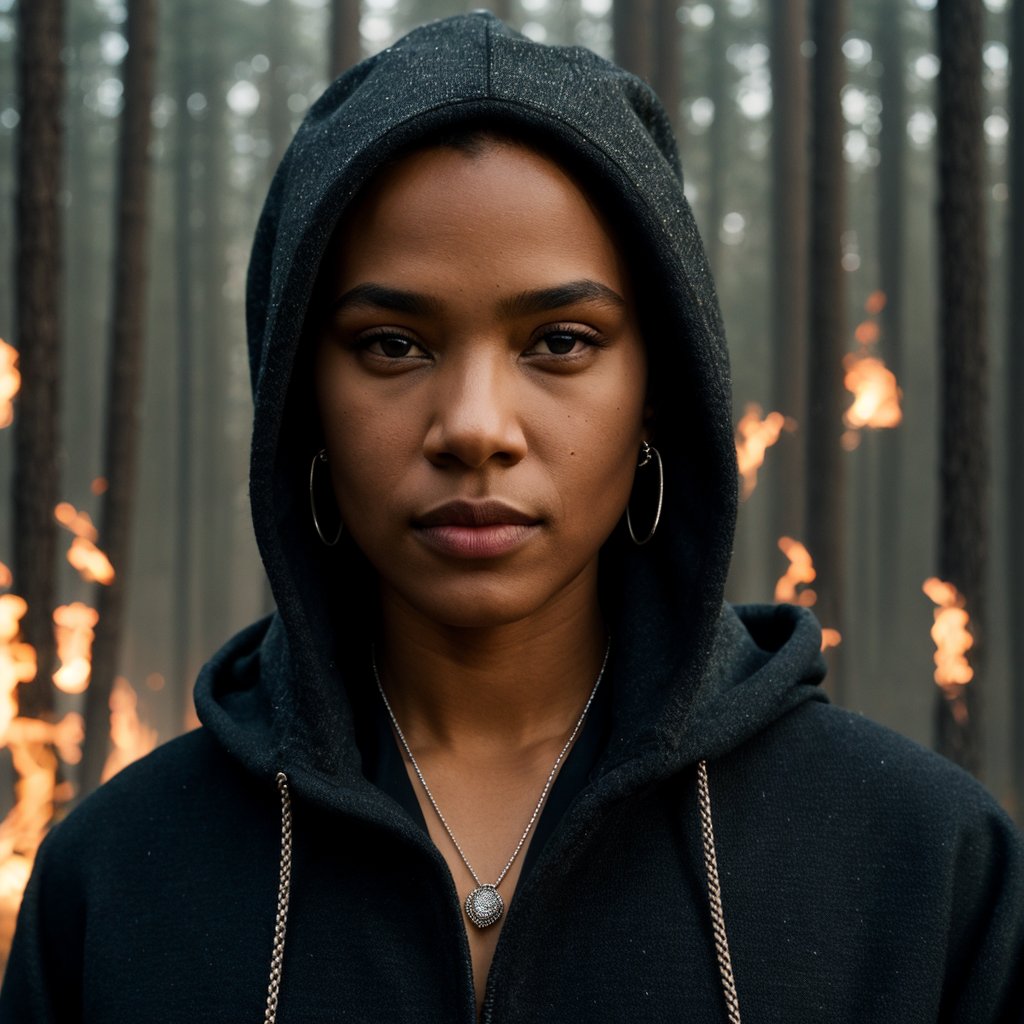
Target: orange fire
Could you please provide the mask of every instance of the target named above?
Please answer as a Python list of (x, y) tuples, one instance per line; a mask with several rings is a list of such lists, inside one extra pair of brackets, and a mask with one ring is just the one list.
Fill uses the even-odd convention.
[(62, 663), (53, 676), (53, 680), (59, 689), (68, 694), (82, 693), (88, 687), (91, 671), (91, 651), (94, 638), (94, 629), (98, 620), (98, 611), (80, 602), (59, 606), (53, 614), (57, 647), (57, 655)]
[(69, 764), (79, 760), (83, 729), (81, 716), (71, 713), (57, 723), (19, 717), (16, 692), (19, 684), (34, 679), (37, 668), (35, 651), (30, 645), (19, 640), (20, 622), (27, 609), (26, 602), (16, 594), (0, 595), (0, 746), (8, 747), (18, 780), (15, 786), (16, 804), (0, 824), (0, 943), (7, 947), (17, 910), (37, 849), (53, 818), (56, 804), (70, 798), (69, 786), (57, 783), (57, 752)]
[(101, 781), (105, 781), (129, 764), (153, 750), (157, 741), (157, 731), (142, 723), (137, 714), (138, 696), (125, 677), (117, 676), (110, 699), (111, 719), (110, 731), (112, 747), (102, 773)]
[(98, 541), (98, 532), (90, 516), (86, 512), (77, 510), (70, 502), (61, 502), (54, 508), (54, 515), (58, 522), (76, 536), (84, 538), (94, 542)]
[(847, 428), (841, 439), (842, 448), (850, 452), (860, 444), (860, 431), (865, 428), (888, 429), (896, 427), (902, 420), (901, 400), (902, 393), (895, 376), (871, 350), (880, 341), (881, 331), (876, 318), (885, 307), (887, 299), (883, 291), (875, 291), (866, 299), (865, 308), (868, 317), (858, 324), (854, 334), (860, 350), (844, 355), (844, 387), (854, 395), (853, 405), (844, 413), (844, 423)]
[(925, 581), (922, 588), (924, 592), (935, 604), (934, 621), (930, 634), (936, 647), (934, 680), (949, 700), (954, 701), (953, 707), (954, 717), (962, 724), (966, 719), (966, 709), (962, 702), (956, 701), (963, 689), (974, 677), (974, 671), (965, 657), (975, 642), (969, 630), (970, 620), (965, 607), (965, 600), (954, 585), (933, 576)]
[(742, 500), (747, 499), (756, 487), (758, 470), (763, 464), (767, 449), (776, 443), (784, 427), (792, 427), (782, 413), (773, 411), (762, 419), (762, 407), (756, 403), (748, 403), (743, 416), (737, 424), (735, 438), (739, 471), (743, 481), (742, 492)]
[(778, 542), (778, 547), (786, 556), (790, 563), (785, 573), (776, 584), (774, 596), (776, 602), (792, 603), (807, 607), (813, 606), (817, 598), (816, 592), (808, 588), (798, 592), (797, 587), (811, 583), (817, 577), (810, 554), (802, 543), (785, 535)]
[(98, 534), (96, 528), (88, 514), (78, 510), (70, 503), (62, 502), (55, 507), (54, 514), (57, 521), (75, 536), (67, 555), (68, 561), (86, 581), (108, 585), (115, 579), (115, 572), (108, 558), (96, 545)]
[[(778, 546), (788, 559), (790, 564), (786, 572), (777, 582), (774, 595), (776, 601), (796, 604), (805, 607), (811, 607), (816, 603), (817, 595), (815, 591), (806, 586), (816, 578), (816, 571), (813, 565), (813, 561), (805, 545), (792, 538), (785, 536), (778, 540)], [(822, 650), (837, 646), (843, 641), (839, 631), (832, 628), (822, 628)]]
[(13, 421), (13, 400), (20, 388), (21, 382), (21, 375), (17, 368), (18, 358), (17, 350), (0, 338), (0, 429), (10, 426)]
[(0, 561), (0, 588), (9, 588), (13, 582), (13, 577), (9, 568)]
[(854, 402), (844, 415), (844, 422), (849, 429), (858, 430), (865, 427), (880, 428), (893, 428), (903, 420), (900, 402), (902, 395), (895, 376), (880, 359), (862, 352), (846, 354), (843, 361), (845, 370), (844, 385), (854, 396)]
[(887, 302), (887, 296), (885, 292), (881, 290), (876, 290), (869, 295), (865, 303), (865, 309), (868, 314), (875, 317), (885, 309)]
[(830, 628), (822, 628), (822, 643), (821, 647), (822, 651), (826, 650), (833, 647), (838, 647), (842, 641), (841, 633), (837, 630)]
[(33, 680), (37, 671), (36, 652), (32, 646), (19, 640), (20, 621), (27, 610), (27, 603), (19, 596), (12, 594), (0, 595), (0, 738), (5, 735), (18, 710), (17, 693), (18, 684)]
[(6, 938), (14, 918), (38, 848), (54, 818), (55, 807), (71, 798), (70, 784), (57, 782), (57, 759), (54, 748), (67, 763), (76, 763), (81, 757), (80, 747), (84, 734), (82, 717), (71, 712), (59, 722), (52, 724), (38, 719), (14, 718), (0, 740), (10, 750), (13, 766), (20, 779), (15, 785), (16, 803), (0, 825), (0, 933)]

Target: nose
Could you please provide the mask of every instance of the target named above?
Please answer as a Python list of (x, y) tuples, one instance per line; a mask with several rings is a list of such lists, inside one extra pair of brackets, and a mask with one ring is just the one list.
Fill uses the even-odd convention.
[(443, 467), (460, 464), (477, 470), (493, 459), (501, 465), (514, 465), (526, 455), (527, 445), (517, 401), (516, 372), (501, 355), (489, 355), (455, 362), (439, 370), (436, 377), (435, 408), (424, 442), (424, 454), (433, 465)]

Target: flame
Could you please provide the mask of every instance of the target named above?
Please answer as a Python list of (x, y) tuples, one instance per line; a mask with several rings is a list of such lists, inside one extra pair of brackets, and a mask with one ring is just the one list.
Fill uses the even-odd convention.
[(73, 505), (67, 502), (61, 502), (54, 508), (54, 515), (58, 522), (76, 536), (84, 538), (95, 543), (98, 539), (98, 532), (90, 516), (86, 512), (77, 510)]
[(844, 385), (854, 396), (853, 404), (844, 414), (844, 423), (847, 428), (841, 438), (841, 447), (847, 451), (853, 451), (860, 445), (859, 431), (866, 427), (877, 429), (888, 429), (897, 426), (902, 420), (901, 400), (902, 393), (895, 376), (878, 357), (872, 354), (872, 348), (880, 341), (881, 331), (876, 318), (886, 307), (887, 295), (881, 290), (870, 293), (865, 303), (866, 318), (858, 324), (854, 334), (860, 349), (843, 357)]
[(98, 620), (98, 611), (80, 602), (57, 607), (53, 614), (57, 647), (57, 654), (61, 664), (52, 679), (59, 689), (68, 694), (81, 693), (88, 687), (91, 671), (91, 651), (94, 638), (94, 629)]
[(17, 366), (19, 356), (17, 350), (0, 338), (0, 429), (10, 426), (13, 421), (13, 399), (20, 389), (21, 381), (21, 376)]
[(735, 438), (739, 471), (743, 481), (742, 500), (747, 499), (756, 487), (758, 469), (762, 466), (767, 449), (777, 442), (783, 428), (790, 426), (781, 412), (771, 412), (762, 420), (762, 407), (756, 403), (748, 403), (744, 414), (737, 425)]
[(90, 487), (91, 493), (97, 496), (101, 495), (108, 490), (108, 480), (104, 477), (97, 477), (92, 480)]
[(0, 941), (8, 945), (14, 921), (36, 852), (54, 816), (56, 804), (70, 798), (69, 786), (57, 783), (57, 754), (70, 764), (80, 759), (80, 747), (84, 733), (81, 716), (71, 713), (58, 723), (18, 717), (17, 686), (35, 677), (37, 668), (35, 651), (29, 644), (19, 641), (20, 622), (28, 608), (24, 598), (11, 594), (0, 595), (0, 745), (8, 748), (18, 780), (15, 786), (16, 804), (0, 824)]
[(87, 581), (108, 585), (113, 582), (115, 575), (114, 569), (106, 555), (91, 542), (84, 538), (80, 537), (74, 539), (67, 555), (69, 562), (80, 574)]
[(37, 670), (36, 652), (31, 645), (19, 641), (20, 621), (27, 610), (27, 604), (22, 597), (12, 594), (0, 595), (0, 738), (4, 735), (17, 714), (18, 706), (16, 694), (18, 684), (30, 681), (35, 677)]
[(822, 635), (821, 650), (824, 651), (832, 647), (836, 647), (840, 645), (842, 641), (842, 636), (839, 631), (831, 628), (822, 628)]
[(13, 577), (11, 571), (4, 563), (0, 562), (0, 588), (9, 588), (13, 582)]
[(55, 507), (54, 514), (57, 521), (75, 536), (67, 555), (68, 561), (86, 581), (109, 585), (115, 579), (115, 572), (108, 558), (95, 544), (99, 534), (89, 515), (66, 502), (62, 502)]
[(877, 322), (870, 320), (866, 320), (858, 324), (855, 333), (855, 337), (859, 344), (864, 345), (869, 345), (877, 343), (880, 337), (880, 330)]
[(879, 428), (893, 428), (903, 420), (900, 402), (902, 395), (895, 376), (881, 360), (862, 351), (858, 353), (848, 353), (843, 360), (845, 370), (844, 385), (854, 396), (854, 402), (844, 415), (844, 424), (853, 431), (866, 427)]
[[(774, 597), (777, 602), (793, 603), (805, 607), (811, 607), (816, 603), (817, 595), (815, 591), (805, 586), (816, 579), (816, 571), (813, 565), (813, 561), (805, 545), (785, 535), (778, 542), (778, 547), (787, 557), (790, 563), (785, 574), (777, 581)], [(822, 651), (832, 647), (836, 647), (843, 641), (839, 631), (832, 628), (823, 628), (821, 647)], [(798, 592), (800, 586), (805, 587)]]
[(57, 752), (66, 762), (75, 763), (81, 756), (80, 746), (85, 733), (81, 715), (69, 713), (58, 724), (27, 718), (14, 718), (0, 738), (10, 751), (13, 766), (19, 778), (15, 786), (16, 804), (0, 824), (0, 904), (6, 929), (9, 921), (11, 928), (38, 848), (54, 817), (56, 805), (71, 798), (70, 785), (57, 783)]
[(156, 746), (157, 732), (140, 721), (137, 711), (138, 696), (126, 678), (118, 676), (110, 697), (111, 723), (110, 731), (112, 748), (102, 772), (101, 781), (105, 781), (129, 764), (148, 753)]
[[(968, 662), (966, 655), (973, 645), (974, 640), (968, 629), (970, 622), (964, 598), (953, 584), (931, 577), (925, 581), (922, 588), (925, 594), (935, 603), (934, 621), (930, 634), (936, 646), (934, 681), (951, 700), (959, 696), (962, 688), (973, 679), (974, 671)], [(961, 707), (961, 713), (966, 716), (966, 709)]]
[(785, 536), (778, 540), (778, 547), (788, 558), (790, 563), (785, 574), (779, 579), (775, 587), (774, 598), (776, 602), (793, 603), (808, 607), (815, 603), (817, 594), (812, 590), (805, 589), (798, 594), (797, 587), (812, 582), (817, 577), (811, 557), (805, 546), (795, 539)]
[(869, 295), (865, 303), (865, 310), (869, 315), (876, 316), (882, 312), (885, 308), (887, 303), (887, 296), (885, 292), (881, 290), (876, 290)]

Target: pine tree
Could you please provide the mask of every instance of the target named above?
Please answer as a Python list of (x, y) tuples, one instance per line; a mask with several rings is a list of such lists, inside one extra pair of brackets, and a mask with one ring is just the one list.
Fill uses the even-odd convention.
[(939, 233), (940, 288), (939, 292), (940, 422), (939, 576), (956, 586), (965, 599), (975, 641), (970, 658), (976, 677), (951, 700), (941, 693), (936, 699), (938, 749), (972, 772), (980, 771), (980, 691), (984, 667), (985, 592), (987, 583), (989, 461), (986, 308), (986, 237), (983, 195), (985, 176), (982, 99), (983, 0), (940, 0), (937, 7), (940, 71), (938, 87)]

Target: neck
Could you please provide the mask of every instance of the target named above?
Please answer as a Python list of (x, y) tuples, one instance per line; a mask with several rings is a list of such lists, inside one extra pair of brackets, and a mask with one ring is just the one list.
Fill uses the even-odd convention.
[(449, 750), (512, 749), (562, 740), (575, 723), (595, 683), (605, 657), (607, 638), (595, 595), (592, 601), (514, 623), (476, 628), (454, 628), (427, 621), (401, 602), (384, 599), (382, 636), (375, 655), (381, 681), (406, 736), (414, 749), (440, 746)]

